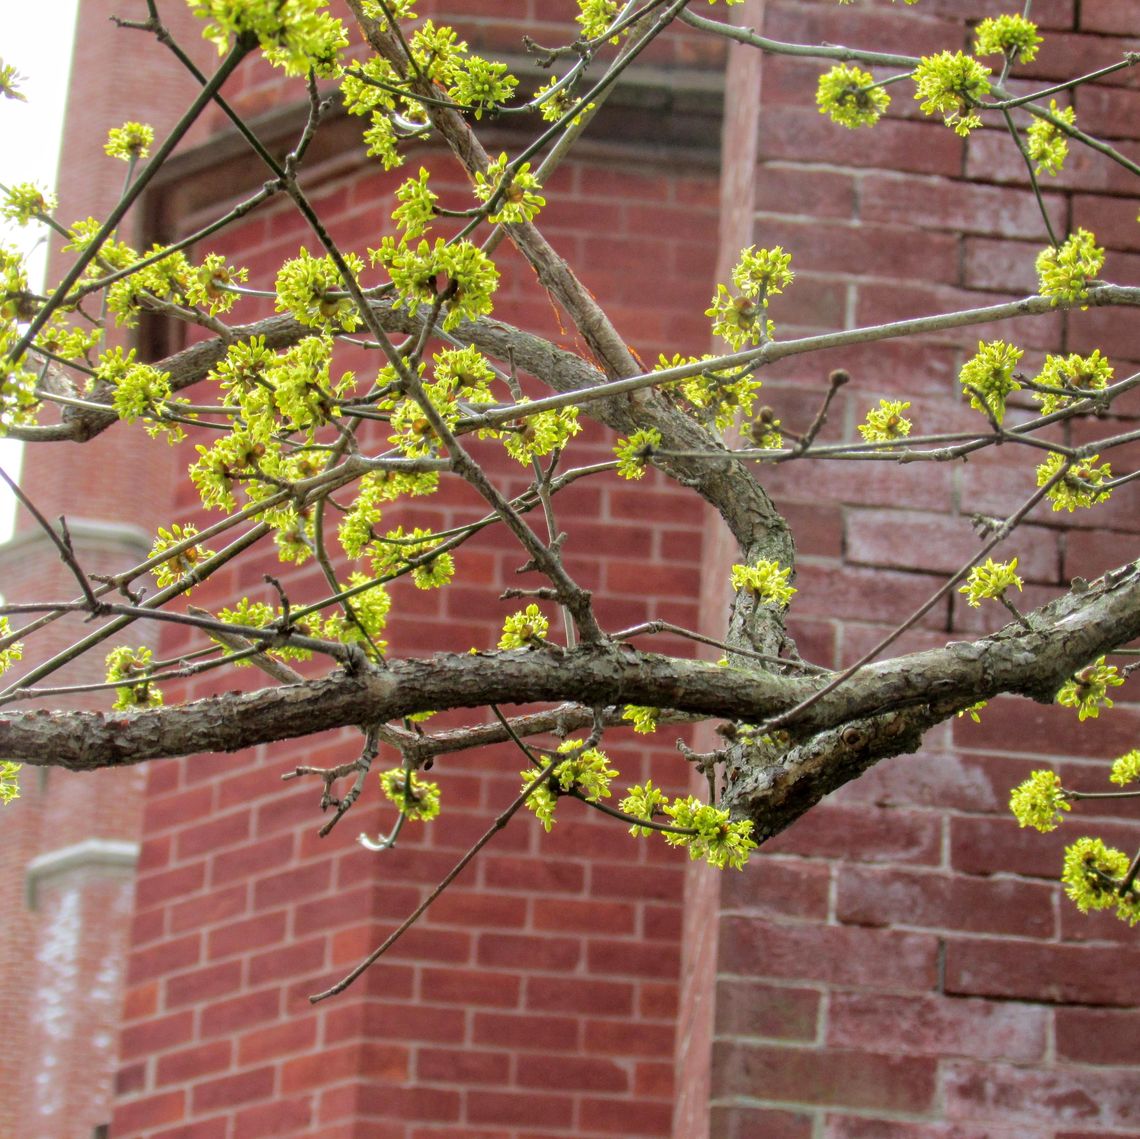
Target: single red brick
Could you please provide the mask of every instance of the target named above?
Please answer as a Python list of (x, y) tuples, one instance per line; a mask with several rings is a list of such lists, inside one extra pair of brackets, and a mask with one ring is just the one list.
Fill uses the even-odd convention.
[(1128, 1006), (1134, 999), (1120, 978), (1140, 964), (1140, 951), (1121, 947), (1073, 946), (1017, 940), (991, 940), (950, 938), (946, 942), (945, 989), (947, 993), (1062, 1003)]
[(233, 1117), (235, 1133), (246, 1139), (266, 1139), (303, 1130), (310, 1127), (313, 1121), (313, 1103), (311, 1097), (295, 1097), (287, 1099), (278, 1099), (273, 1102), (239, 1110)]
[(841, 167), (879, 167), (916, 174), (937, 175), (955, 175), (961, 170), (961, 144), (942, 124), (905, 122), (887, 119), (877, 125), (876, 134), (880, 136), (874, 148), (868, 148), (856, 133), (836, 129), (834, 125), (822, 119), (815, 108), (789, 106), (764, 109), (764, 128), (760, 133), (760, 157), (767, 163), (779, 161), (804, 161), (809, 155), (827, 155), (830, 164)]
[(937, 816), (927, 812), (894, 810), (884, 811), (846, 805), (835, 801), (825, 801), (800, 818), (792, 827), (765, 844), (765, 851), (814, 857), (845, 858), (858, 861), (902, 863), (916, 865), (937, 865), (941, 860), (941, 823)]
[(126, 1099), (145, 1088), (148, 1076), (148, 1066), (146, 1062), (141, 1062), (120, 1067), (114, 1074), (114, 1093), (117, 1098)]
[(1007, 1123), (1046, 1128), (1090, 1126), (1111, 1133), (1114, 1129), (1135, 1132), (1140, 1122), (1140, 1106), (1121, 1072), (1084, 1067), (1039, 1069), (977, 1063), (958, 1059), (944, 1064), (943, 1087), (947, 1118), (964, 1120), (998, 1118)]
[(772, 856), (749, 864), (742, 872), (725, 878), (722, 887), (722, 904), (727, 910), (752, 914), (769, 914), (825, 921), (828, 915), (831, 872), (830, 866), (814, 861)]
[(929, 991), (936, 978), (938, 942), (932, 935), (865, 928), (826, 926), (809, 923), (784, 924), (742, 917), (728, 917), (723, 920), (720, 933), (720, 969), (730, 975), (806, 981), (816, 980), (843, 985), (878, 985), (881, 981), (881, 960), (891, 960), (891, 987), (901, 990)]
[(712, 1095), (719, 1098), (736, 1094), (766, 1099), (914, 1113), (928, 1111), (935, 1095), (937, 1063), (934, 1059), (880, 1053), (798, 1049), (723, 1040), (714, 1046), (712, 1065)]
[(198, 862), (172, 869), (142, 876), (136, 881), (135, 894), (136, 907), (141, 911), (149, 909), (173, 898), (183, 898), (201, 888), (205, 880), (205, 863)]
[(550, 899), (539, 897), (532, 902), (533, 923), (536, 929), (563, 932), (589, 931), (603, 929), (614, 934), (635, 932), (635, 908), (631, 903), (568, 899)]
[(309, 1051), (316, 1045), (317, 1024), (315, 1018), (290, 1020), (244, 1033), (238, 1040), (237, 1060), (240, 1066), (246, 1067), (293, 1053)]
[(255, 1100), (268, 1098), (273, 1092), (275, 1083), (275, 1070), (270, 1066), (240, 1072), (231, 1076), (198, 1082), (192, 1090), (192, 1104), (194, 1112), (201, 1112), (240, 1105)]
[(213, 786), (205, 785), (169, 794), (152, 796), (148, 793), (143, 814), (143, 825), (148, 836), (185, 825), (187, 819), (208, 816), (215, 800)]
[(173, 1052), (160, 1056), (157, 1062), (155, 1079), (158, 1086), (176, 1083), (191, 1082), (209, 1074), (226, 1069), (230, 1066), (232, 1058), (232, 1044), (228, 1041), (214, 1041)]
[(277, 1018), (280, 1014), (281, 998), (279, 989), (274, 988), (211, 1003), (200, 1014), (200, 1033), (202, 1037), (239, 1032), (253, 1025)]
[(392, 960), (410, 958), (416, 961), (465, 964), (470, 962), (472, 955), (472, 935), (467, 931), (423, 927), (410, 929), (387, 953)]
[(464, 1040), (466, 1012), (460, 1007), (443, 1007), (431, 1004), (417, 1004), (375, 999), (368, 999), (347, 1007), (329, 1009), (325, 1023), (325, 1041), (330, 1044), (351, 1039), (381, 1039), (390, 1037), (408, 1041), (422, 1040), (443, 1043)]
[(675, 1037), (675, 1027), (671, 1024), (645, 1024), (622, 1018), (610, 1020), (588, 1020), (585, 1025), (584, 1047), (587, 1054), (595, 1056), (605, 1054), (619, 1058), (642, 1057), (657, 1059), (672, 1055)]
[(118, 1134), (137, 1135), (183, 1118), (185, 1109), (186, 1096), (184, 1091), (170, 1091), (116, 1104), (112, 1125)]
[(1010, 878), (978, 878), (905, 869), (853, 867), (838, 875), (836, 916), (846, 924), (910, 926), (987, 933), (1002, 933), (1049, 938), (1055, 935), (1055, 922), (1051, 902), (1054, 890), (1043, 884), (1029, 883)]
[(676, 1083), (674, 1065), (671, 1063), (642, 1061), (635, 1064), (634, 1069), (633, 1094), (639, 1097), (660, 1099), (672, 1101), (674, 1099)]
[(680, 947), (657, 944), (612, 940), (594, 939), (589, 940), (587, 959), (590, 974), (597, 975), (667, 978), (677, 977), (680, 965)]
[(213, 852), (221, 848), (241, 843), (249, 837), (251, 826), (250, 812), (243, 810), (216, 817), (211, 817), (206, 821), (185, 826), (179, 831), (176, 841), (176, 854), (179, 859), (185, 859)]
[(1108, 1009), (1072, 1007), (1056, 1009), (1054, 1013), (1057, 1055), (1061, 1058), (1082, 1064), (1116, 1065), (1126, 1068), (1135, 1062), (1136, 1043), (1140, 1036), (1140, 1009)]
[(574, 1051), (579, 1047), (579, 1020), (569, 1016), (553, 1016), (538, 1012), (510, 1014), (475, 1012), (473, 1040), (478, 1044), (512, 1048), (521, 1050), (536, 1049)]
[(294, 856), (294, 835), (278, 835), (258, 842), (246, 844), (240, 849), (221, 852), (210, 859), (210, 882), (213, 887), (227, 882), (249, 878), (255, 868), (288, 864)]
[(199, 968), (167, 977), (164, 986), (164, 1007), (171, 1009), (186, 1004), (201, 1004), (238, 990), (242, 984), (242, 965), (239, 960)]
[(754, 1107), (717, 1105), (712, 1107), (709, 1114), (710, 1134), (715, 1135), (720, 1139), (754, 1139), (759, 1136), (769, 1139), (810, 1139), (814, 1134), (813, 1116), (809, 1114)]
[(503, 1051), (478, 1051), (470, 1049), (421, 1048), (416, 1051), (415, 1073), (417, 1080), (461, 1085), (484, 1084), (506, 1085), (509, 1081), (511, 1062), (510, 1053)]
[(175, 934), (229, 920), (246, 912), (248, 895), (246, 886), (242, 884), (225, 889), (209, 891), (186, 901), (170, 906), (170, 931)]
[(718, 1033), (728, 1036), (761, 1037), (812, 1042), (818, 1038), (820, 993), (815, 989), (767, 985), (757, 981), (720, 978), (716, 985), (716, 1023)]
[(1044, 1057), (1050, 1014), (1041, 1006), (946, 997), (934, 995), (921, 996), (867, 992), (833, 992), (829, 1000), (827, 1042), (833, 1046), (872, 1049), (885, 1039), (909, 1054), (960, 1055), (983, 1059), (1006, 1059), (1024, 1063), (1039, 1061)]
[(224, 1116), (216, 1116), (209, 1119), (200, 1120), (153, 1133), (151, 1139), (226, 1139), (229, 1127), (229, 1118)]
[(149, 1056), (190, 1040), (193, 1032), (193, 1015), (189, 1010), (155, 1019), (143, 1021), (124, 1028), (120, 1034), (119, 1054), (122, 1061), (144, 1056)]
[(254, 905), (259, 910), (270, 909), (277, 905), (292, 904), (303, 898), (323, 893), (330, 888), (332, 868), (330, 860), (291, 868), (258, 880), (254, 886)]
[(196, 934), (179, 938), (173, 938), (144, 950), (134, 950), (128, 964), (127, 983), (135, 984), (157, 977), (169, 972), (186, 969), (198, 963), (200, 955), (200, 937)]
[(639, 866), (622, 863), (596, 862), (591, 868), (592, 895), (597, 897), (638, 898), (665, 902), (674, 901), (680, 898), (684, 880), (684, 865), (675, 861), (673, 865)]
[(279, 910), (262, 914), (242, 921), (230, 923), (210, 932), (207, 937), (208, 950), (211, 960), (235, 954), (244, 954), (253, 949), (259, 949), (271, 944), (281, 943), (285, 936), (287, 921), (287, 911)]
[(124, 1022), (130, 1022), (152, 1017), (157, 1010), (158, 1002), (158, 984), (152, 981), (142, 985), (129, 988), (124, 993), (122, 1009), (122, 1018)]
[(673, 1114), (673, 1104), (648, 1099), (618, 1098), (611, 1099), (583, 1097), (579, 1110), (581, 1127), (605, 1134), (616, 1134), (629, 1137), (638, 1136), (664, 1136), (670, 1134)]
[(555, 1089), (568, 1092), (583, 1091), (598, 1093), (625, 1093), (631, 1088), (628, 1067), (614, 1060), (560, 1055), (523, 1055), (518, 1058), (517, 1082), (524, 1087)]
[(251, 956), (248, 960), (248, 976), (260, 984), (288, 978), (313, 975), (324, 967), (326, 959), (326, 938), (312, 938), (289, 942), (286, 948), (276, 947), (264, 953)]
[(1010, 1129), (995, 1125), (989, 1121), (978, 1124), (960, 1123), (922, 1123), (911, 1121), (889, 1121), (873, 1118), (828, 1113), (826, 1139), (1055, 1139), (1052, 1131), (1028, 1130), (1021, 1126)]
[(583, 863), (559, 861), (549, 859), (502, 857), (488, 854), (482, 861), (483, 880), (488, 888), (522, 891), (533, 891), (544, 894), (549, 892), (579, 894), (583, 889), (585, 876)]
[(582, 944), (580, 940), (566, 937), (532, 936), (483, 932), (479, 937), (476, 958), (478, 963), (485, 966), (555, 972), (572, 971), (578, 966), (582, 955)]
[(568, 1128), (572, 1122), (574, 1101), (570, 1096), (537, 1094), (533, 1092), (483, 1091), (473, 1089), (467, 1093), (467, 1117), (476, 1124), (539, 1125)]
[(421, 985), (422, 997), (433, 1002), (456, 1003), (466, 1005), (501, 1007), (513, 1007), (517, 1005), (521, 986), (520, 978), (510, 974), (453, 968), (443, 969), (426, 967), (422, 972)]

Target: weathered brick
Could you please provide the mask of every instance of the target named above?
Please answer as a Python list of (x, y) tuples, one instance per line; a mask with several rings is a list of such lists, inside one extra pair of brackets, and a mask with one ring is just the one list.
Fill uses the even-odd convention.
[(827, 1039), (828, 1045), (872, 1050), (886, 1040), (905, 1053), (939, 1056), (957, 1055), (980, 1059), (1002, 1059), (1025, 1063), (1044, 1059), (1050, 1016), (1040, 1005), (995, 1002), (930, 995), (921, 996), (862, 992), (833, 992), (829, 999)]
[(750, 1139), (761, 1135), (768, 1139), (811, 1139), (814, 1133), (813, 1114), (754, 1107), (714, 1105), (709, 1113), (710, 1133), (724, 1139)]
[(850, 806), (832, 801), (825, 801), (798, 820), (792, 827), (767, 843), (764, 849), (779, 853), (874, 862), (896, 862), (921, 865), (937, 865), (941, 860), (941, 822), (936, 816), (926, 812), (892, 810), (888, 813), (869, 812), (864, 806)]
[(1140, 951), (1131, 948), (1063, 945), (1020, 940), (987, 940), (952, 938), (946, 942), (944, 991), (953, 994), (1094, 1005), (1127, 1006), (1132, 1004), (1133, 996), (1121, 979), (1129, 969), (1140, 965)]
[(890, 981), (892, 989), (926, 991), (932, 989), (937, 971), (937, 939), (930, 935), (889, 930), (829, 926), (810, 923), (783, 924), (757, 919), (730, 916), (721, 922), (719, 965), (721, 972), (736, 976), (807, 982), (816, 981), (840, 985), (875, 985), (881, 982), (881, 962), (885, 957), (892, 962)]
[(841, 1105), (856, 1108), (918, 1113), (927, 1111), (932, 1104), (936, 1086), (937, 1065), (933, 1059), (869, 1052), (791, 1049), (734, 1041), (715, 1044), (712, 1063), (712, 1094), (718, 1098), (736, 1096), (821, 1105)]
[(838, 876), (836, 914), (841, 923), (876, 926), (907, 926), (1050, 938), (1056, 933), (1052, 901), (1055, 890), (1049, 886), (1005, 877), (981, 878), (897, 868), (857, 867), (848, 868)]
[(1056, 1009), (1054, 1013), (1057, 1057), (1080, 1064), (1114, 1065), (1127, 1068), (1135, 1062), (1136, 1044), (1140, 1036), (1140, 1011), (1135, 1008), (1120, 1009), (1072, 1007)]
[(724, 1036), (753, 1037), (794, 1041), (813, 1042), (817, 1039), (821, 993), (815, 989), (797, 987), (791, 984), (780, 986), (749, 980), (733, 980), (722, 978), (716, 982), (716, 1022), (718, 1031)]
[(996, 1126), (991, 1123), (972, 1124), (959, 1121), (951, 1123), (927, 1123), (911, 1121), (894, 1121), (828, 1113), (825, 1139), (1054, 1139), (1053, 1132), (1049, 1130), (1026, 1129), (1024, 1125), (1008, 1128)]
[(948, 1062), (943, 1069), (943, 1091), (946, 1098), (946, 1115), (952, 1119), (992, 1118), (999, 1113), (1003, 1121), (1041, 1127), (1088, 1126), (1135, 1131), (1140, 1121), (1140, 1108), (1122, 1076), (1124, 1072), (1090, 1069), (1050, 1070), (975, 1063), (962, 1060)]

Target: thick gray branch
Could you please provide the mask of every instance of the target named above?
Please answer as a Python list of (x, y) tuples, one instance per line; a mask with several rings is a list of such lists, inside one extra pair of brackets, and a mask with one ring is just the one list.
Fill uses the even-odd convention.
[[(636, 652), (624, 646), (589, 646), (570, 652), (548, 649), (396, 661), (384, 670), (370, 669), (249, 693), (227, 694), (181, 706), (124, 714), (30, 711), (0, 716), (0, 755), (32, 765), (88, 770), (198, 752), (227, 751), (344, 726), (392, 719), (422, 710), (563, 701), (601, 708), (633, 702), (711, 717), (757, 722), (794, 707), (828, 678), (797, 678)], [(925, 729), (978, 700), (1013, 692), (1048, 703), (1063, 682), (1086, 663), (1140, 636), (1140, 564), (1130, 564), (1078, 592), (1071, 592), (1030, 615), (1030, 630), (1015, 624), (979, 641), (962, 642), (872, 665), (806, 709), (788, 725), (795, 744), (783, 762), (764, 769), (736, 772), (728, 798), (737, 813), (755, 818), (762, 836), (777, 832), (825, 794), (886, 755), (915, 749)]]

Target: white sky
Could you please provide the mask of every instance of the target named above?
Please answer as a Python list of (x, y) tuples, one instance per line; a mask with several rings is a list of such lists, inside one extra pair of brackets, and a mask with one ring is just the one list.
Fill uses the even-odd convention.
[[(51, 188), (55, 183), (62, 120), (75, 19), (76, 0), (39, 0), (35, 4), (3, 0), (4, 11), (0, 16), (0, 60), (15, 67), (24, 78), (18, 89), (28, 98), (26, 103), (0, 97), (0, 183), (7, 185), (29, 181)], [(0, 242), (27, 250), (36, 245), (38, 234), (0, 223)], [(12, 475), (17, 471), (19, 447), (0, 440), (0, 465)], [(6, 489), (0, 495), (0, 540), (10, 532), (12, 501)], [(43, 278), (43, 247), (29, 273), (34, 288)]]

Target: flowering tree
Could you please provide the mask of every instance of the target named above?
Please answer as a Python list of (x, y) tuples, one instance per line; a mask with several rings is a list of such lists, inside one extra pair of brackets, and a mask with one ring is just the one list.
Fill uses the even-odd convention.
[[(1008, 692), (1095, 717), (1128, 673), (1124, 647), (1140, 633), (1140, 572), (1134, 564), (1071, 588), (1031, 613), (1018, 610), (1018, 559), (992, 560), (1034, 509), (1093, 510), (1135, 477), (1101, 460), (1137, 434), (1109, 430), (1114, 402), (1139, 383), (1100, 353), (1051, 355), (1030, 375), (1015, 339), (982, 341), (958, 377), (976, 426), (953, 436), (915, 433), (908, 400), (880, 400), (848, 441), (823, 442), (830, 399), (850, 378), (839, 369), (812, 423), (788, 425), (760, 397), (764, 368), (790, 356), (1092, 306), (1140, 306), (1140, 291), (1100, 280), (1104, 254), (1092, 232), (1057, 233), (1043, 203), (1037, 294), (1012, 302), (793, 340), (780, 340), (777, 297), (794, 291), (794, 249), (747, 247), (706, 311), (719, 349), (702, 357), (674, 356), (647, 370), (570, 267), (543, 238), (544, 186), (631, 64), (676, 25), (824, 67), (816, 102), (840, 131), (873, 129), (900, 83), (959, 136), (996, 121), (1024, 160), (1033, 189), (1061, 168), (1074, 142), (1135, 175), (1140, 167), (1081, 128), (1055, 97), (1106, 72), (1014, 97), (1007, 84), (1042, 42), (1028, 14), (982, 20), (971, 48), (918, 58), (842, 47), (774, 42), (684, 0), (580, 0), (574, 41), (533, 51), (552, 77), (536, 91), (401, 0), (347, 0), (369, 51), (349, 52), (349, 30), (317, 0), (188, 0), (221, 60), (207, 77), (168, 32), (153, 1), (137, 30), (157, 36), (202, 85), (190, 109), (157, 147), (150, 127), (132, 121), (111, 132), (106, 151), (128, 165), (125, 191), (106, 219), (58, 220), (50, 196), (31, 184), (5, 190), (5, 216), (50, 227), (74, 256), (71, 267), (45, 296), (30, 290), (20, 257), (4, 252), (1, 421), (6, 436), (29, 443), (88, 440), (121, 421), (158, 439), (195, 446), (188, 477), (217, 521), (203, 529), (175, 519), (158, 530), (149, 558), (104, 580), (85, 571), (64, 526), (52, 527), (26, 491), (12, 487), (49, 535), (76, 580), (76, 600), (3, 606), (0, 663), (13, 674), (0, 696), (3, 797), (16, 796), (21, 763), (88, 770), (358, 727), (360, 755), (335, 769), (297, 768), (322, 783), (327, 832), (359, 798), (381, 743), (403, 756), (378, 782), (397, 812), (392, 833), (364, 845), (389, 847), (407, 819), (430, 820), (441, 810), (440, 787), (423, 775), (437, 756), (496, 741), (517, 747), (524, 768), (519, 795), (447, 881), (523, 806), (551, 829), (561, 797), (574, 797), (718, 867), (742, 867), (751, 850), (882, 758), (916, 751), (931, 727)], [(793, 535), (764, 484), (771, 466), (819, 459), (881, 462), (956, 461), (998, 445), (1026, 454), (1024, 501), (1008, 517), (981, 520), (978, 549), (928, 601), (853, 665), (839, 672), (803, 660), (785, 625), (796, 591)], [(735, 545), (729, 618), (717, 635), (671, 628), (720, 652), (716, 663), (645, 651), (659, 624), (607, 629), (563, 560), (557, 496), (584, 478), (638, 479), (653, 466), (712, 505)], [(362, 119), (369, 154), (388, 171), (400, 165), (405, 140), (440, 139), (465, 173), (471, 193), (459, 200), (438, 191), (423, 168), (404, 179), (390, 208), (397, 230), (363, 252), (340, 248), (303, 190), (297, 175), (334, 97)], [(443, 590), (462, 567), (462, 546), (489, 525), (507, 530), (539, 584), (511, 591), (520, 601), (495, 650), (425, 657), (384, 640), (392, 580)], [(201, 113), (218, 105), (267, 168), (259, 193), (174, 245), (135, 251), (116, 237), (121, 221)], [(647, 780), (616, 795), (605, 735), (622, 722), (642, 733), (697, 719), (720, 723), (720, 747), (681, 757), (708, 778), (708, 797), (669, 797)], [(311, 112), (289, 155), (277, 161), (225, 99), (226, 78), (255, 51), (303, 86)], [(238, 597), (210, 612), (182, 600), (234, 558), (272, 541), (282, 563), (316, 562), (328, 587), (320, 601), (297, 608), (277, 582), (278, 605)], [(286, 197), (311, 227), (311, 243), (265, 282), (210, 250), (210, 237), (262, 205)], [(584, 346), (578, 353), (493, 318), (501, 243), (511, 242)], [(1136, 861), (1087, 837), (1071, 848), (1062, 875), (1075, 902), (1140, 919)], [(951, 590), (1013, 622), (986, 637), (890, 658), (889, 647)], [(480, 516), (447, 533), (384, 524), (394, 505), (434, 494), (451, 479), (466, 483), (484, 502)], [(106, 652), (107, 712), (14, 710), (71, 691), (43, 683), (71, 659)], [(145, 361), (107, 338), (148, 313), (195, 325), (200, 340), (167, 358)], [(1077, 797), (1048, 772), (1037, 772), (1011, 799), (1021, 823), (1050, 829)], [(193, 627), (200, 651), (164, 661), (146, 647), (103, 642), (153, 621)], [(543, 124), (518, 154), (487, 154), (477, 134), (487, 119), (537, 111)], [(61, 654), (34, 656), (39, 631), (73, 611), (89, 615), (95, 630)], [(587, 416), (615, 435), (610, 462), (580, 464), (574, 439)], [(181, 704), (164, 704), (163, 681), (215, 674), (220, 695)], [(486, 458), (500, 447), (529, 477), (527, 490), (510, 495)], [(434, 733), (419, 724), (434, 711), (485, 708), (468, 728)], [(1094, 443), (1067, 445), (1055, 427), (1080, 419), (1106, 425)], [(229, 670), (253, 664), (267, 676), (257, 691), (224, 692)], [(237, 324), (246, 297), (271, 297), (279, 316)], [(1138, 751), (1116, 760), (1111, 779), (1125, 785), (1140, 774)], [(367, 349), (378, 363), (365, 373), (344, 370), (343, 355)], [(0, 90), (20, 98), (15, 70), (2, 68)], [(523, 703), (547, 708), (509, 716), (500, 707)]]

